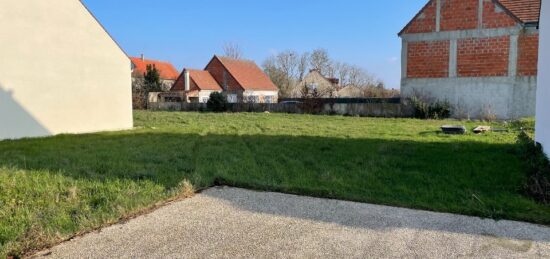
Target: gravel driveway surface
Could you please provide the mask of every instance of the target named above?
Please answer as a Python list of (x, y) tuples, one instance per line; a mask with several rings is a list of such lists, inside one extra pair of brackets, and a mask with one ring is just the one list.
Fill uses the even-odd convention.
[(550, 257), (550, 228), (521, 222), (487, 220), (471, 217), (333, 200), (321, 199), (274, 193), (258, 192), (226, 187), (208, 189), (193, 198), (173, 203), (149, 214), (137, 218), (123, 224), (115, 225), (70, 241), (36, 255), (36, 257), (71, 258), (260, 258), (358, 258), (418, 257), (425, 258), (472, 257), (524, 258)]

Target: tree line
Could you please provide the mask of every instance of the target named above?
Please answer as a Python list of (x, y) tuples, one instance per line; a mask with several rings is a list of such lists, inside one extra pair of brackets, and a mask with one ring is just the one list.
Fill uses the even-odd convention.
[(337, 91), (346, 87), (354, 88), (353, 95), (348, 97), (395, 97), (399, 95), (399, 91), (392, 89), (390, 90), (386, 89), (384, 83), (366, 70), (359, 66), (335, 60), (331, 58), (327, 50), (323, 49), (317, 49), (310, 52), (299, 53), (293, 50), (287, 50), (273, 55), (269, 57), (263, 62), (262, 67), (266, 73), (279, 88), (281, 97), (297, 97), (292, 95), (292, 93), (301, 92), (295, 88), (302, 87), (300, 84), (309, 71), (316, 70), (326, 77), (339, 79), (339, 83), (334, 90)]

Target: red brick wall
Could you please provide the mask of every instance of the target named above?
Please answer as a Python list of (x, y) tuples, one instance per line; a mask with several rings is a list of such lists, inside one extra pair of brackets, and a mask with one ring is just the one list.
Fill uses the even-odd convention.
[[(178, 79), (175, 83), (171, 90), (174, 91), (185, 91), (185, 76), (182, 74), (184, 73), (183, 71), (179, 78)], [(199, 89), (193, 80), (191, 80), (190, 85), (190, 89), (191, 91), (195, 90), (199, 90)]]
[(492, 1), (484, 1), (483, 18), (483, 28), (492, 28), (511, 27), (517, 24), (516, 20), (512, 18), (509, 14), (499, 7)]
[(184, 80), (183, 71), (182, 74), (178, 78), (175, 83), (171, 90), (174, 91), (184, 91), (185, 89), (185, 84)]
[(408, 43), (407, 77), (412, 78), (431, 78), (448, 77), (449, 59), (449, 53), (450, 41), (438, 41), (436, 42), (412, 42)]
[[(441, 10), (440, 31), (448, 31), (474, 29), (478, 28), (478, 0), (441, 0)], [(491, 0), (483, 0), (483, 28), (491, 28), (510, 27), (516, 25), (517, 21), (505, 11), (499, 7)], [(436, 18), (437, 6), (435, 0), (431, 0), (430, 2), (420, 15), (409, 24), (404, 33), (415, 33), (436, 32)]]
[(415, 33), (436, 32), (436, 2), (432, 0), (424, 10), (424, 11), (415, 18), (409, 25), (403, 33)]
[(466, 29), (476, 29), (478, 24), (478, 0), (442, 0), (441, 12), (441, 16), (440, 27), (441, 31), (463, 30)]
[(508, 76), (508, 65), (509, 55), (510, 39), (507, 35), (506, 37), (501, 37), (477, 39), (463, 39), (458, 41), (458, 51), (457, 68), (459, 77), (472, 77), (495, 76)]
[(518, 76), (537, 76), (538, 57), (539, 37), (538, 33), (533, 35), (520, 35), (518, 42)]
[[(172, 91), (185, 91), (185, 77), (183, 73), (184, 73), (183, 71), (179, 78), (178, 79), (175, 83), (172, 89)], [(190, 78), (190, 91), (199, 90), (198, 86), (197, 85), (193, 80), (194, 79)]]
[[(457, 67), (457, 73), (459, 77), (507, 76), (510, 47), (510, 36), (492, 38), (476, 39), (464, 39), (458, 40)], [(449, 41), (440, 41), (438, 42), (409, 42), (408, 50), (407, 74), (409, 78), (425, 78), (448, 77), (449, 53)], [(440, 27), (441, 31), (450, 31), (476, 29), (478, 25), (478, 0), (441, 0), (441, 16)], [(518, 48), (518, 76), (532, 76), (537, 74), (538, 42), (538, 35), (524, 35), (519, 37)], [(505, 28), (517, 25), (517, 21), (498, 6), (491, 0), (483, 0), (483, 28)], [(404, 33), (435, 32), (436, 1), (432, 0), (420, 16), (413, 20)]]
[(214, 78), (220, 85), (220, 86), (224, 87), (224, 73), (225, 71), (227, 77), (228, 91), (235, 91), (242, 90), (241, 86), (240, 85), (235, 79), (225, 68), (220, 61), (216, 58), (214, 58), (207, 67), (206, 70), (210, 72)]

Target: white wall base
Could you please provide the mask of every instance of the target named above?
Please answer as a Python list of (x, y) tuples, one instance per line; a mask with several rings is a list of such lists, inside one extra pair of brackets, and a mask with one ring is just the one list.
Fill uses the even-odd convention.
[(445, 78), (423, 79), (403, 79), (401, 91), (404, 97), (409, 97), (416, 95), (419, 97), (428, 97), (434, 100), (447, 101), (453, 106), (454, 110), (453, 116), (461, 118), (469, 117), (473, 119), (480, 118), (485, 113), (491, 113), (497, 116), (498, 119), (515, 119), (525, 117), (531, 117), (535, 115), (536, 84), (536, 77), (485, 77), (483, 78)]

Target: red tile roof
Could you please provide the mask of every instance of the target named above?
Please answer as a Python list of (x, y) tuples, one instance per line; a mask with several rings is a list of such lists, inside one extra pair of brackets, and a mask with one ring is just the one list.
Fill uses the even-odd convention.
[(497, 0), (500, 4), (508, 10), (521, 21), (524, 23), (537, 23), (539, 22), (541, 6), (541, 0)]
[(188, 69), (190, 78), (197, 86), (200, 90), (212, 90), (219, 91), (223, 90), (222, 88), (208, 71), (198, 70), (192, 70)]
[(167, 62), (151, 60), (146, 60), (148, 59), (142, 60), (141, 58), (131, 57), (131, 60), (135, 67), (133, 74), (134, 77), (142, 77), (146, 71), (147, 65), (154, 65), (160, 74), (160, 78), (164, 80), (175, 80), (179, 77), (179, 73), (175, 67), (171, 64)]
[(219, 59), (222, 64), (241, 86), (243, 88), (246, 90), (274, 91), (278, 91), (277, 87), (270, 79), (253, 61), (243, 60), (238, 60), (230, 58), (224, 57), (218, 57), (213, 57)]

